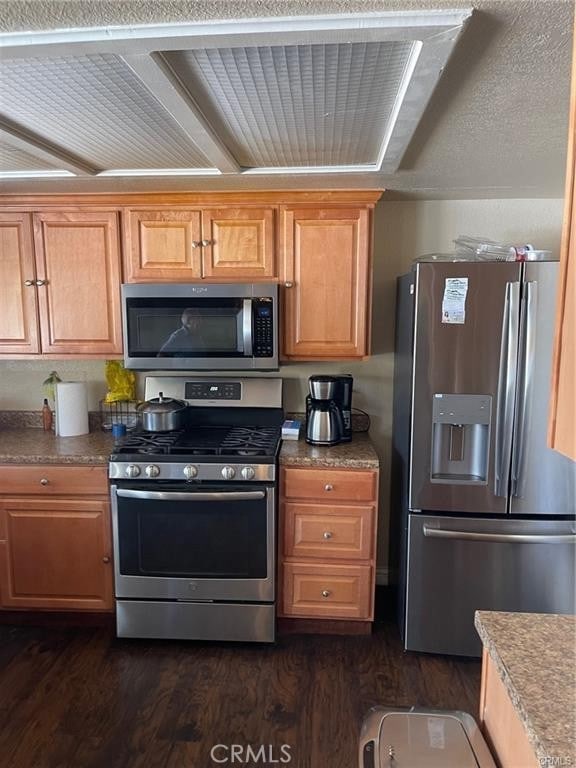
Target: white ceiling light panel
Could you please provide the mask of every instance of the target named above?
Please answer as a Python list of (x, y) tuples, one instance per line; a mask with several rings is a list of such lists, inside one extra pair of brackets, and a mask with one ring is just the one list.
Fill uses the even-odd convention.
[(45, 160), (37, 157), (21, 149), (7, 145), (3, 141), (0, 145), (0, 172), (4, 173), (8, 172), (13, 173), (52, 171), (58, 170), (55, 164), (51, 164)]
[(416, 44), (409, 40), (365, 43), (233, 48), (182, 51), (166, 56), (168, 62), (243, 167), (345, 166), (377, 163), (399, 90), (406, 74)]
[(0, 113), (19, 126), (62, 147), (101, 169), (126, 168), (209, 168), (210, 164), (129, 68), (119, 57), (107, 54), (3, 60), (0, 69)]

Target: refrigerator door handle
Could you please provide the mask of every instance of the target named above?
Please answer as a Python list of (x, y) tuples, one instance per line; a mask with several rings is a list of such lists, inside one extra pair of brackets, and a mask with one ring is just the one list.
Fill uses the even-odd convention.
[(507, 282), (506, 288), (501, 341), (497, 395), (496, 419), (495, 454), (495, 479), (494, 492), (496, 496), (503, 497), (508, 496), (508, 482), (510, 469), (514, 423), (514, 411), (515, 389), (518, 359), (519, 305), (520, 293), (520, 282)]
[(430, 538), (477, 541), (482, 542), (515, 543), (563, 544), (576, 544), (576, 534), (514, 534), (484, 533), (467, 531), (451, 530), (436, 528), (424, 524), (423, 529), (424, 536)]
[(513, 496), (522, 496), (523, 492), (526, 452), (525, 448), (528, 437), (529, 408), (532, 394), (535, 364), (536, 319), (537, 305), (537, 284), (534, 280), (525, 283), (520, 316), (520, 331), (517, 402), (513, 443), (512, 470), (512, 479), (511, 492)]

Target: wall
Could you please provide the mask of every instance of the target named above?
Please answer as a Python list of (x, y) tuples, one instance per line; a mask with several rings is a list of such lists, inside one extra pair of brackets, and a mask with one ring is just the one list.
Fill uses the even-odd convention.
[[(389, 472), (392, 419), (392, 399), (395, 277), (409, 270), (412, 259), (417, 255), (450, 250), (452, 238), (460, 234), (487, 236), (493, 239), (521, 243), (531, 242), (535, 247), (550, 249), (558, 255), (561, 230), (563, 201), (559, 199), (502, 199), (488, 200), (382, 202), (377, 206), (375, 220), (373, 341), (373, 354), (368, 361), (349, 364), (292, 364), (282, 367), (279, 374), (285, 381), (285, 409), (291, 411), (303, 411), (307, 378), (311, 373), (334, 372), (349, 372), (355, 377), (354, 405), (368, 412), (372, 423), (370, 433), (381, 459), (381, 489), (379, 531), (379, 579), (386, 581), (388, 560)], [(103, 361), (0, 361), (0, 410), (39, 409), (43, 398), (41, 383), (54, 368), (64, 380), (85, 380), (88, 384), (90, 407), (96, 410), (99, 398), (106, 392)]]

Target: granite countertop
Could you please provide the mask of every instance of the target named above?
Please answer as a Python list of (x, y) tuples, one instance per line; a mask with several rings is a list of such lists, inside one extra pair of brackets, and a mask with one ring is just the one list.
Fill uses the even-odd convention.
[[(75, 437), (57, 437), (53, 433), (30, 427), (16, 429), (0, 429), (0, 464), (18, 464), (35, 463), (58, 464), (107, 464), (114, 442), (110, 433), (97, 429), (86, 435)], [(308, 445), (303, 439), (296, 441), (283, 441), (279, 459), (280, 464), (307, 467), (325, 467), (367, 469), (378, 469), (379, 465), (378, 457), (369, 437), (365, 434), (355, 434), (351, 442), (330, 447), (314, 446)]]
[(528, 737), (541, 764), (554, 765), (576, 765), (576, 616), (540, 614), (476, 611), (475, 626), (525, 728)]
[(308, 445), (302, 437), (298, 440), (285, 440), (282, 444), (279, 459), (280, 465), (307, 467), (319, 467), (359, 469), (369, 469), (374, 470), (379, 468), (379, 459), (374, 447), (367, 433), (353, 433), (352, 441), (328, 447)]
[(107, 464), (114, 442), (110, 433), (97, 430), (86, 435), (74, 437), (57, 437), (51, 432), (46, 432), (41, 429), (24, 427), (19, 429), (6, 429), (0, 430), (0, 464), (26, 464), (30, 463), (47, 464)]

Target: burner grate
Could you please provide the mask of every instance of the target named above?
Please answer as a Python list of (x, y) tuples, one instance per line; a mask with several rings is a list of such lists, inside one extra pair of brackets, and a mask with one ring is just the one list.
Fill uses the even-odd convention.
[(280, 430), (276, 427), (242, 427), (208, 428), (199, 427), (195, 429), (161, 433), (143, 432), (129, 435), (117, 444), (115, 454), (172, 455), (197, 457), (218, 455), (229, 456), (272, 456), (275, 452), (280, 436)]

